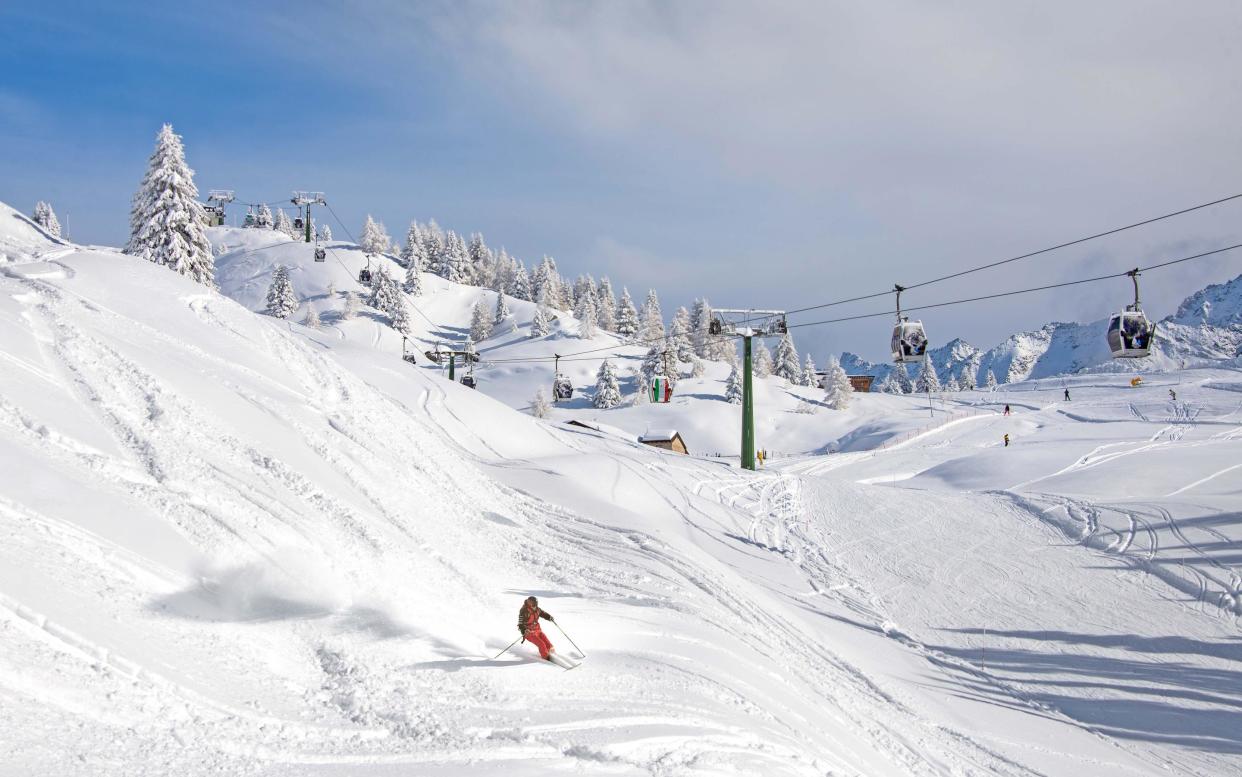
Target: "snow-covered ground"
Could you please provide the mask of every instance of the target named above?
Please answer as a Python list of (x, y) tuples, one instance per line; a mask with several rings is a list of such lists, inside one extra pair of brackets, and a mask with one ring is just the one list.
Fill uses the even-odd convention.
[[(157, 266), (109, 251), (56, 247), (40, 235), (1, 230), (7, 242), (0, 270), (0, 551), (0, 774), (501, 774), (1110, 775), (1242, 773), (1239, 553), (1242, 515), (1242, 373), (1224, 367), (1151, 375), (1140, 389), (1118, 374), (1014, 384), (1002, 392), (953, 394), (929, 413), (926, 398), (860, 395), (848, 412), (816, 407), (817, 394), (768, 379), (758, 389), (759, 445), (787, 453), (756, 474), (709, 455), (683, 456), (642, 446), (631, 438), (646, 428), (678, 428), (695, 455), (736, 452), (737, 409), (720, 400), (723, 365), (679, 384), (673, 403), (596, 411), (579, 398), (544, 422), (518, 411), (551, 376), (551, 365), (498, 360), (616, 346), (609, 334), (581, 341), (569, 316), (544, 340), (524, 340), (531, 306), (514, 301), (514, 330), (481, 343), (480, 392), (446, 381), (439, 368), (400, 361), (401, 340), (373, 310), (345, 322), (335, 318), (363, 256), (342, 243), (322, 266), (310, 261), (310, 248), (263, 231), (216, 231), (222, 295)], [(535, 593), (588, 657), (567, 673), (538, 661), (528, 644), (506, 652), (520, 600)], [(426, 277), (414, 321), (419, 350), (462, 337), (477, 290)], [(257, 314), (275, 261), (293, 264), (293, 284), (328, 324), (318, 331)], [(590, 385), (597, 362), (562, 363), (578, 386)], [(564, 426), (568, 418), (596, 419), (621, 433)], [(555, 626), (551, 639), (567, 655), (581, 655)]]

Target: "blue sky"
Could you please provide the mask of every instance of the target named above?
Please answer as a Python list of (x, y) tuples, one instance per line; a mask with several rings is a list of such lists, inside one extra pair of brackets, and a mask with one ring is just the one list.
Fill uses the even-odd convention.
[[(1236, 37), (1242, 14), (1233, 3), (1203, 2), (1188, 10), (1157, 3), (1102, 0), (1085, 11), (1070, 3), (837, 4), (833, 3), (415, 3), (375, 0), (362, 3), (162, 4), (53, 2), (0, 6), (0, 197), (23, 211), (48, 198), (79, 242), (119, 244), (126, 238), (128, 204), (159, 126), (168, 120), (184, 138), (199, 189), (232, 188), (244, 201), (274, 200), (296, 189), (322, 189), (353, 231), (372, 212), (396, 236), (414, 218), (484, 235), (529, 262), (551, 253), (566, 273), (607, 274), (637, 295), (657, 287), (668, 310), (704, 293), (719, 306), (797, 307), (920, 280), (1238, 191), (1242, 105)], [(1242, 205), (1236, 205), (925, 291), (912, 305), (1100, 273), (1239, 241)], [(942, 311), (926, 320), (934, 343), (960, 335), (982, 347), (1048, 320), (1098, 319), (1123, 301), (1127, 289), (1083, 286), (1067, 293)], [(1226, 256), (1149, 278), (1144, 297), (1162, 315), (1193, 289), (1242, 273), (1242, 257)], [(819, 358), (843, 349), (881, 358), (888, 335), (876, 322), (802, 330), (798, 343)], [(836, 309), (842, 315), (884, 308), (883, 301)]]

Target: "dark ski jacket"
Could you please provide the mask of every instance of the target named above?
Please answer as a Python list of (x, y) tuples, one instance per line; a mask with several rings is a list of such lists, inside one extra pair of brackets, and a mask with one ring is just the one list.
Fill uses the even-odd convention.
[(520, 610), (519, 615), (518, 628), (524, 638), (528, 630), (541, 630), (538, 621), (539, 618), (550, 620), (554, 620), (550, 613), (543, 610), (537, 606), (531, 606), (524, 603)]

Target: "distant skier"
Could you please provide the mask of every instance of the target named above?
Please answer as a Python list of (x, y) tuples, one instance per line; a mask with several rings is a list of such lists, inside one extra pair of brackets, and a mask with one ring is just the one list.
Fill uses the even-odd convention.
[(519, 612), (518, 628), (525, 641), (529, 641), (538, 648), (541, 658), (548, 661), (552, 661), (551, 655), (555, 651), (548, 638), (542, 631), (539, 621), (541, 618), (555, 622), (553, 616), (539, 607), (536, 597), (530, 596), (525, 601)]
[(1011, 412), (1010, 406), (1007, 403), (1004, 407), (1003, 415), (1006, 416), (1010, 416)]
[(1071, 401), (1070, 394), (1070, 393), (1067, 387), (1064, 391), (1064, 400), (1068, 402), (1069, 401)]
[(1008, 434), (1007, 433), (1003, 435), (1004, 448), (1005, 447), (1009, 447), (1010, 439)]
[(1170, 388), (1169, 391), (1170, 396), (1172, 401), (1176, 402), (1177, 396), (1175, 390), (1174, 390)]

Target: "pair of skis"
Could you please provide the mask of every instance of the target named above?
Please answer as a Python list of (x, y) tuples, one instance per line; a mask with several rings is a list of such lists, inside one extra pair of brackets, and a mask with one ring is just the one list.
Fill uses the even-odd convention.
[[(570, 642), (578, 652), (580, 659), (576, 661), (563, 656), (554, 650), (550, 653), (548, 662), (553, 664), (567, 671), (581, 666), (587, 655), (576, 644), (568, 634), (553, 620), (552, 622)], [(499, 659), (502, 655), (510, 650), (523, 637), (520, 637), (512, 642), (496, 655), (493, 660)]]

